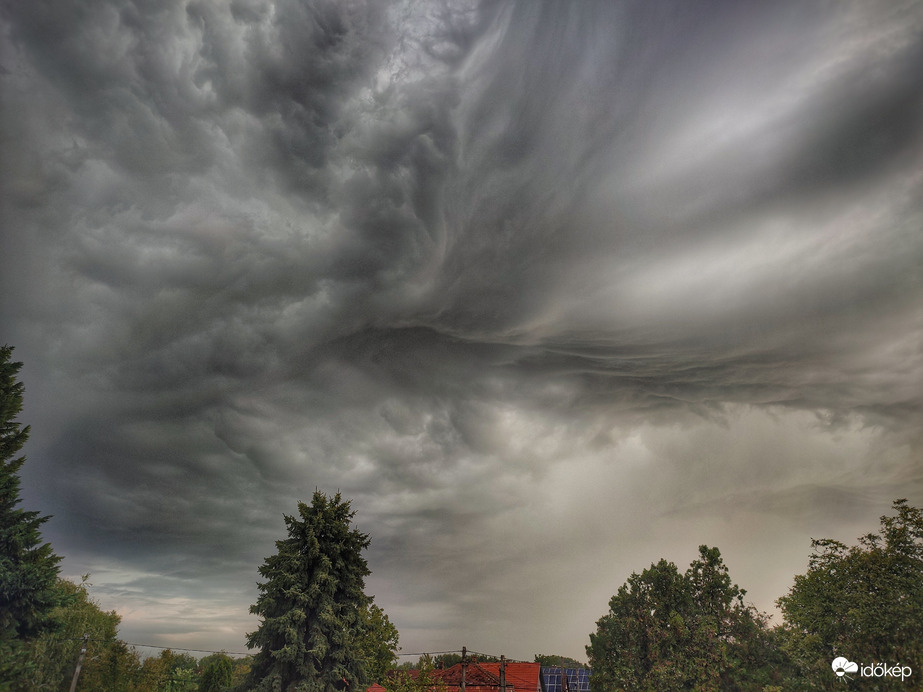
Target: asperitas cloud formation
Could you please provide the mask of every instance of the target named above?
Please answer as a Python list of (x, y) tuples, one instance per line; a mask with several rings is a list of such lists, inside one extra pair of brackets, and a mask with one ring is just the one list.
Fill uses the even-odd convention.
[(268, 0), (138, 2), (3, 2), (0, 48), (2, 147), (0, 342), (15, 346), (27, 392), (22, 422), (32, 425), (23, 490), (28, 506), (55, 515), (45, 528), (67, 574), (91, 573), (96, 598), (123, 614), (122, 637), (133, 642), (242, 651), (259, 565), (285, 531), (282, 518), (317, 488), (351, 498), (359, 527), (371, 535), (369, 590), (399, 628), (405, 652), (468, 648), (520, 658), (551, 651), (580, 658), (595, 621), (625, 577), (662, 557), (687, 565), (701, 542), (720, 547), (734, 580), (766, 611), (806, 566), (810, 536), (849, 540), (872, 529), (897, 496), (923, 503), (923, 32), (923, 8), (915, 2), (359, 2)]

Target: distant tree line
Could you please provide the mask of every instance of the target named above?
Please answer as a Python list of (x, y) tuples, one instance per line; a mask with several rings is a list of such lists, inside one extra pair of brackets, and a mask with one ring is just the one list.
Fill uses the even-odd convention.
[[(420, 658), (415, 675), (397, 665), (398, 631), (364, 588), (369, 569), (363, 555), (370, 538), (351, 525), (355, 513), (347, 500), (315, 491), (311, 504), (298, 503), (298, 516), (284, 516), (287, 534), (260, 568), (259, 595), (251, 610), (261, 621), (246, 641), (256, 655), (234, 659), (221, 652), (197, 660), (188, 653), (167, 650), (147, 659), (117, 637), (119, 613), (102, 610), (90, 596), (87, 576), (78, 584), (59, 578), (59, 558), (42, 538), (40, 528), (48, 518), (21, 508), (19, 472), (25, 460), (19, 453), (30, 431), (15, 420), (22, 408), (23, 387), (17, 378), (21, 363), (11, 362), (12, 348), (0, 346), (0, 692), (68, 691), (79, 660), (78, 690), (116, 692), (360, 692), (375, 681), (391, 692), (440, 692), (438, 671), (462, 660), (454, 654)], [(684, 573), (665, 559), (630, 577), (612, 598), (587, 647), (593, 692), (625, 690), (828, 690), (857, 671), (854, 663), (915, 665), (913, 680), (875, 679), (875, 690), (922, 688), (923, 661), (923, 511), (897, 499), (893, 516), (882, 516), (880, 533), (864, 535), (853, 547), (828, 539), (814, 540), (807, 573), (796, 576), (789, 592), (778, 600), (784, 622), (771, 628), (768, 616), (744, 602), (745, 591), (732, 582), (718, 549), (701, 545), (698, 556)], [(583, 663), (563, 656), (536, 654), (534, 661), (546, 666), (583, 667)]]
[(588, 665), (572, 658), (564, 656), (557, 655), (535, 654), (534, 661), (544, 667), (556, 667), (572, 669), (586, 669)]

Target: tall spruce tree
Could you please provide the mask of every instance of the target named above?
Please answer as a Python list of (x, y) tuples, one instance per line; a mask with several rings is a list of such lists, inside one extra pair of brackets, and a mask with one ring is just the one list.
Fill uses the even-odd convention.
[(370, 573), (362, 552), (369, 544), (369, 537), (349, 526), (354, 513), (338, 493), (332, 498), (316, 491), (310, 506), (299, 502), (299, 517), (284, 516), (289, 538), (275, 542), (279, 552), (266, 559), (258, 572), (267, 581), (257, 584), (261, 595), (249, 611), (262, 617), (260, 627), (248, 636), (248, 647), (261, 649), (254, 660), (246, 688), (261, 690), (290, 690), (309, 689), (313, 692), (360, 690), (367, 680), (361, 641), (363, 630), (362, 612), (370, 602), (364, 591), (364, 578)]
[(29, 427), (21, 427), (15, 419), (22, 410), (23, 386), (17, 379), (22, 363), (11, 361), (12, 347), (3, 345), (0, 349), (0, 689), (27, 689), (28, 664), (23, 655), (23, 643), (53, 627), (52, 611), (62, 598), (57, 585), (60, 558), (53, 553), (50, 544), (43, 543), (40, 527), (50, 517), (16, 507), (21, 503), (19, 472), (25, 460), (25, 456), (16, 456), (28, 439)]

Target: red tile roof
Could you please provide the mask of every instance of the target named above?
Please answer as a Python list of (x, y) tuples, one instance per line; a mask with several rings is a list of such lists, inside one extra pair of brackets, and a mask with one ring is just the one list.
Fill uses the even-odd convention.
[[(499, 689), (499, 677), (491, 674), (483, 665), (470, 660), (465, 671), (466, 690), (475, 689)], [(462, 672), (462, 664), (458, 663), (447, 669), (433, 671), (434, 676), (451, 688), (460, 688)]]
[[(506, 692), (541, 692), (541, 665), (537, 663), (528, 663), (506, 662), (505, 666)], [(465, 692), (500, 692), (500, 663), (482, 663), (470, 661), (465, 672)], [(460, 690), (462, 669), (462, 665), (459, 663), (447, 669), (431, 670), (431, 676), (445, 685), (445, 692), (453, 692)], [(413, 679), (419, 676), (419, 670), (407, 671)], [(381, 692), (378, 685), (366, 692)], [(437, 687), (434, 692), (440, 692)]]
[[(505, 662), (505, 675), (507, 692), (541, 692), (540, 677), (541, 667), (539, 663), (527, 663)], [(472, 661), (468, 663), (465, 675), (466, 687), (466, 692), (500, 692), (500, 663), (481, 663)], [(433, 671), (434, 676), (444, 682), (451, 690), (460, 689), (461, 677), (461, 664), (459, 663), (447, 669)]]
[[(536, 663), (505, 662), (505, 675), (508, 691), (512, 687), (518, 692), (541, 692), (540, 681), (541, 665)], [(499, 678), (500, 663), (480, 663), (479, 666)]]

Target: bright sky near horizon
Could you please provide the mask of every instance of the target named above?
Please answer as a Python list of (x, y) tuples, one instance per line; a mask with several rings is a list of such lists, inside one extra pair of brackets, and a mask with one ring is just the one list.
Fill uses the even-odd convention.
[(260, 564), (284, 535), (283, 518), (317, 489), (351, 498), (359, 527), (371, 535), (369, 590), (397, 626), (404, 651), (475, 650), (529, 661), (536, 652), (584, 658), (589, 633), (624, 579), (664, 556), (685, 570), (702, 543), (720, 547), (732, 577), (764, 611), (806, 570), (811, 536), (852, 541), (872, 529), (898, 496), (923, 506), (923, 7), (899, 0), (814, 3), (799, 1), (414, 2), (267, 0), (89, 3), (4, 2), (0, 7), (0, 243), (0, 341), (15, 347), (27, 393), (21, 422), (33, 426), (23, 481), (26, 506), (54, 516), (44, 528), (70, 577), (90, 572), (94, 597), (122, 615), (122, 639), (165, 646), (243, 651)]

